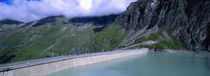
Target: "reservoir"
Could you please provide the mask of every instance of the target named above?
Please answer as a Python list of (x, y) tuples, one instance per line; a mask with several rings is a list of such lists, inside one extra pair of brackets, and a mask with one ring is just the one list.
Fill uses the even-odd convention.
[(153, 53), (149, 52), (149, 53), (142, 55), (131, 56), (129, 57), (112, 60), (108, 61), (91, 64), (82, 66), (69, 68), (69, 69), (58, 72), (48, 75), (49, 76), (210, 76), (210, 55), (208, 54), (187, 54), (167, 53)]

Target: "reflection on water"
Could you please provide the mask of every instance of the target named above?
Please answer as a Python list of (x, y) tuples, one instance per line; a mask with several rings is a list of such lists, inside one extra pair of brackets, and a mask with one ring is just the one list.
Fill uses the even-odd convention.
[(208, 56), (207, 56), (203, 59), (205, 59), (204, 62), (205, 65), (203, 66), (206, 67), (209, 71), (210, 69), (210, 57)]
[(78, 67), (70, 68), (70, 69), (55, 73), (54, 73), (48, 76), (210, 76), (210, 55), (204, 54), (185, 54), (165, 53), (148, 53), (148, 54), (141, 56), (134, 56), (126, 58), (123, 58), (115, 60), (104, 62), (94, 64)]

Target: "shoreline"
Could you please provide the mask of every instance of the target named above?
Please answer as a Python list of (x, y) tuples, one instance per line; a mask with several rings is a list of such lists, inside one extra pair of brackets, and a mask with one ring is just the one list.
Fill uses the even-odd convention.
[(179, 49), (156, 49), (157, 50), (155, 51), (155, 49), (148, 49), (151, 51), (155, 52), (161, 52), (174, 53), (188, 54), (210, 54), (210, 52), (202, 51), (198, 51), (200, 52), (196, 51), (189, 50)]

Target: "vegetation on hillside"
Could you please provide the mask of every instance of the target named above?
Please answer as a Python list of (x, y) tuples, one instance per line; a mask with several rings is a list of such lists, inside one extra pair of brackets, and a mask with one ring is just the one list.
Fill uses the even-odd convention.
[[(86, 49), (85, 46), (89, 43), (91, 38), (94, 37), (94, 33), (92, 29), (95, 27), (90, 25), (78, 27), (73, 25), (58, 25), (56, 26), (44, 26), (30, 27), (29, 29), (20, 31), (13, 34), (8, 37), (3, 39), (0, 43), (1, 49), (0, 58), (0, 63), (10, 62), (26, 60), (41, 58), (49, 57), (54, 56), (67, 55), (72, 54), (76, 54), (83, 53), (80, 51)], [(5, 47), (6, 48), (1, 48), (3, 47)]]
[(179, 45), (180, 44), (179, 40), (174, 37), (170, 36), (170, 38), (168, 39), (164, 36), (162, 30), (158, 30), (158, 32), (153, 33), (148, 36), (150, 37), (147, 37), (147, 38), (143, 36), (143, 37), (138, 38), (134, 41), (134, 45), (135, 44), (146, 41), (157, 41), (158, 43), (150, 45), (143, 45), (139, 46), (140, 48), (144, 47), (154, 49), (154, 48), (157, 49), (168, 49), (166, 48), (171, 49), (179, 49), (180, 48)]
[(128, 30), (122, 29), (121, 26), (113, 25), (110, 26), (106, 28), (101, 32), (96, 33), (95, 39), (94, 37), (92, 44), (91, 42), (90, 47), (92, 50), (89, 52), (93, 52), (106, 51), (110, 51), (118, 48), (119, 45), (122, 41), (127, 35), (128, 34)]
[[(65, 55), (71, 55), (76, 54), (89, 53), (105, 51), (110, 51), (114, 50), (119, 49), (123, 46), (129, 44), (132, 41), (128, 41), (128, 43), (122, 41), (126, 41), (126, 37), (130, 37), (136, 33), (138, 32), (133, 32), (132, 34), (128, 35), (130, 31), (130, 29), (126, 29), (120, 26), (116, 25), (110, 25), (101, 31), (97, 32), (93, 30), (98, 27), (90, 24), (85, 24), (82, 26), (76, 26), (72, 24), (67, 24), (51, 26), (50, 26), (46, 24), (45, 25), (33, 27), (23, 27), (25, 28), (18, 31), (16, 31), (7, 37), (3, 37), (0, 41), (0, 63), (12, 62), (26, 60), (36, 59), (49, 57)], [(147, 37), (142, 36), (142, 37), (134, 39), (132, 44), (137, 44), (143, 42), (152, 40), (153, 41), (158, 41), (158, 43), (150, 45), (142, 45), (135, 48), (140, 48), (144, 47), (151, 48), (163, 49), (165, 48), (178, 49), (179, 47), (179, 41), (175, 38), (167, 39), (163, 36), (162, 31), (159, 30), (158, 32), (154, 33), (152, 33)], [(125, 43), (125, 44), (122, 45), (122, 43)], [(160, 37), (162, 38), (164, 39), (160, 39)]]

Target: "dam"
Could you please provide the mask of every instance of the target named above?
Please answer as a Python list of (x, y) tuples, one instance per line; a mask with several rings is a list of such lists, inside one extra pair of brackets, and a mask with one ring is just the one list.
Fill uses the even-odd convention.
[(91, 64), (99, 62), (103, 62), (106, 61), (120, 58), (125, 57), (136, 55), (146, 54), (148, 51), (148, 49), (147, 48), (143, 48), (141, 49), (123, 50), (112, 51), (108, 52), (104, 52), (85, 54), (75, 55), (63, 56), (48, 58), (40, 59), (25, 61), (18, 62), (14, 63), (2, 64), (0, 66), (0, 76), (45, 76), (49, 74), (61, 71), (67, 69), (79, 66), (88, 65), (86, 64)]

